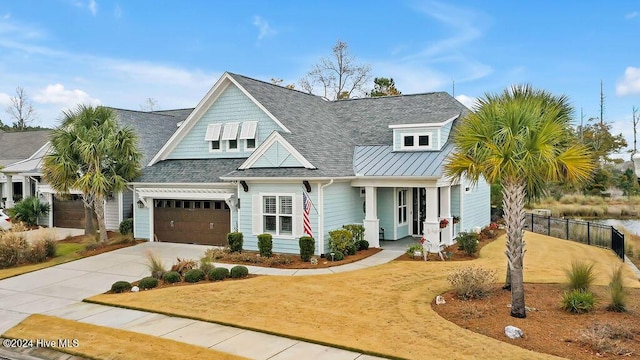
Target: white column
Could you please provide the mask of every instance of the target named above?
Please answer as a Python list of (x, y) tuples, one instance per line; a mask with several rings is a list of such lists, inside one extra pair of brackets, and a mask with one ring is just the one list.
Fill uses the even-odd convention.
[(377, 188), (368, 185), (365, 189), (365, 210), (366, 212), (364, 222), (364, 226), (365, 230), (364, 237), (371, 247), (378, 248), (380, 247), (379, 238), (379, 220), (377, 216)]
[(22, 181), (23, 191), (23, 199), (24, 199), (32, 195), (31, 192), (31, 187), (30, 180), (28, 176), (24, 176), (23, 183)]
[(428, 240), (433, 242), (434, 241), (437, 243), (439, 240), (439, 231), (440, 233), (438, 214), (438, 188), (434, 187), (426, 187), (426, 208), (425, 219), (423, 224), (424, 228), (423, 236)]
[(440, 218), (444, 218), (448, 220), (449, 223), (448, 226), (441, 231), (442, 235), (441, 239), (444, 244), (451, 245), (453, 242), (453, 236), (454, 238), (453, 230), (454, 226), (453, 221), (451, 214), (451, 187), (449, 186), (439, 188), (440, 192)]
[(13, 182), (12, 175), (6, 174), (6, 180), (7, 178), (6, 186), (6, 190), (4, 196), (6, 197), (6, 201), (5, 204), (6, 208), (11, 208), (14, 206), (13, 197)]

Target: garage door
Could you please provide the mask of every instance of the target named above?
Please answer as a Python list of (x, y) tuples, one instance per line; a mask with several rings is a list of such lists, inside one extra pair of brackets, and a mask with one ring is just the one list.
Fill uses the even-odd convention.
[(58, 199), (54, 197), (53, 202), (53, 226), (67, 228), (85, 228), (85, 216), (84, 205), (81, 199), (77, 195), (73, 195), (67, 199)]
[(207, 245), (224, 246), (228, 244), (226, 236), (230, 231), (230, 210), (224, 201), (165, 200), (154, 200), (154, 232), (158, 241), (166, 242), (189, 243)]

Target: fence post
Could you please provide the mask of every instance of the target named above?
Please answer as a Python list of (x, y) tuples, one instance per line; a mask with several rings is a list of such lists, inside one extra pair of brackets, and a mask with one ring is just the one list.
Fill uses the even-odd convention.
[(590, 245), (590, 223), (591, 222), (587, 221), (587, 244)]
[(565, 219), (566, 227), (566, 239), (569, 240), (569, 219)]
[(550, 228), (551, 216), (547, 217), (547, 236), (550, 236)]

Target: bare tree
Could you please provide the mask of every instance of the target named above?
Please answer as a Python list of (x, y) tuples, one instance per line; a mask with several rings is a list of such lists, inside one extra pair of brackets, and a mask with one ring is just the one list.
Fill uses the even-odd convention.
[(145, 100), (145, 102), (140, 105), (140, 109), (143, 111), (152, 111), (157, 110), (158, 106), (158, 101), (155, 99), (150, 97)]
[(6, 110), (6, 111), (14, 120), (13, 127), (23, 132), (28, 126), (37, 116), (36, 112), (23, 87), (18, 86), (16, 89), (16, 95), (10, 98), (10, 103)]
[(355, 93), (364, 95), (366, 91), (365, 87), (370, 78), (369, 74), (371, 70), (370, 64), (359, 64), (355, 63), (355, 57), (349, 53), (348, 44), (338, 39), (332, 50), (333, 54), (332, 58), (322, 58), (320, 62), (313, 67), (299, 82), (302, 89), (313, 94), (315, 89), (319, 88), (325, 98), (334, 100), (350, 98)]

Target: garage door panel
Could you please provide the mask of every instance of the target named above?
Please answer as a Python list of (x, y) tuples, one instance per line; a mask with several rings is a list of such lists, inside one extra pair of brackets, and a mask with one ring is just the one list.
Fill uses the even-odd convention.
[[(205, 201), (199, 201), (197, 209), (194, 201), (188, 202), (169, 200), (165, 200), (161, 202), (154, 202), (156, 207), (154, 210), (154, 226), (155, 234), (159, 241), (183, 243), (192, 243), (208, 245), (227, 246), (227, 241), (226, 236), (230, 229), (230, 210), (219, 204), (217, 210), (212, 201), (205, 206)], [(188, 206), (191, 208), (184, 208), (181, 206)]]

